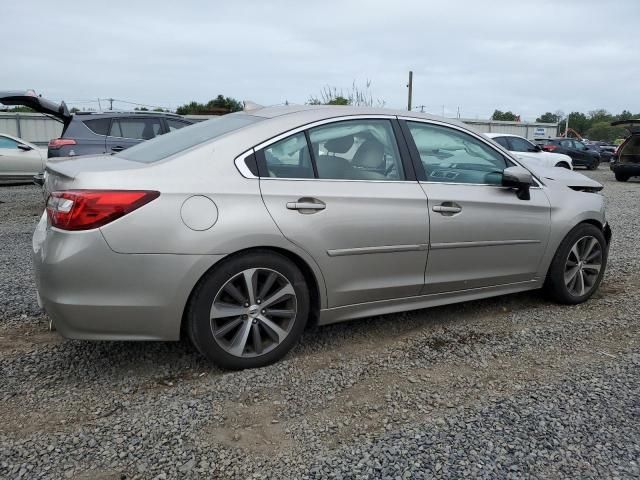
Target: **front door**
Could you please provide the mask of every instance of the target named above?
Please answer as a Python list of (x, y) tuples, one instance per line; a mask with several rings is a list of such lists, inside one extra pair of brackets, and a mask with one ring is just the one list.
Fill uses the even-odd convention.
[(391, 119), (372, 118), (332, 122), (289, 136), (258, 151), (257, 156), (261, 175), (260, 186), (266, 206), (285, 237), (310, 254), (321, 268), (326, 283), (329, 307), (339, 306), (418, 295), (423, 288), (428, 239), (428, 218), (426, 197), (420, 186), (414, 179), (410, 164), (402, 162)]
[(428, 123), (407, 121), (405, 130), (409, 138), (417, 169), (422, 169), (421, 184), (428, 198), (430, 221), (430, 249), (423, 293), (438, 293), (526, 282), (534, 279), (547, 244), (550, 227), (550, 206), (544, 190), (532, 187), (530, 200), (520, 200), (511, 189), (501, 187), (502, 171), (513, 164), (487, 142), (455, 128)]

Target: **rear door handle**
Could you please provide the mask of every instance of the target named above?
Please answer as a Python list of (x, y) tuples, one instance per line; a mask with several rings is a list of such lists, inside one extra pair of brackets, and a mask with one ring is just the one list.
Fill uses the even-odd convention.
[(453, 202), (443, 202), (442, 204), (433, 206), (432, 209), (433, 211), (441, 214), (447, 216), (451, 216), (461, 212), (463, 207)]
[(286, 208), (290, 210), (296, 210), (302, 213), (314, 213), (323, 210), (327, 207), (325, 203), (317, 199), (304, 197), (299, 199), (295, 202), (286, 202)]

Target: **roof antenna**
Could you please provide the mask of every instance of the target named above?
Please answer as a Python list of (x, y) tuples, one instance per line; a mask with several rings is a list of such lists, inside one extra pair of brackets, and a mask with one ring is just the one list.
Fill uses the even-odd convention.
[(243, 110), (246, 111), (251, 111), (258, 110), (264, 108), (264, 106), (248, 100), (243, 101)]

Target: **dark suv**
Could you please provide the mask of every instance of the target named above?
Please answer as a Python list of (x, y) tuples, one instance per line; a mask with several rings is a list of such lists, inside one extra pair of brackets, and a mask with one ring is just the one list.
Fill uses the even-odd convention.
[(590, 149), (583, 143), (578, 140), (571, 138), (560, 137), (558, 138), (538, 138), (534, 139), (535, 143), (542, 147), (542, 149), (549, 152), (565, 154), (571, 157), (574, 166), (583, 166), (590, 170), (597, 169), (600, 163), (600, 155), (597, 151)]
[(625, 182), (631, 177), (636, 176), (640, 176), (640, 119), (633, 119), (631, 120), (623, 120), (612, 122), (611, 126), (622, 126), (626, 127), (630, 134), (622, 144), (618, 148), (611, 162), (610, 167), (618, 181)]
[(37, 111), (54, 117), (64, 124), (61, 136), (50, 141), (48, 145), (48, 157), (58, 157), (119, 152), (142, 141), (151, 139), (157, 136), (192, 124), (194, 122), (173, 113), (141, 111), (127, 112), (115, 112), (111, 111), (102, 113), (82, 112), (71, 114), (64, 102), (57, 104), (37, 96), (34, 91), (0, 92), (0, 103), (7, 105), (24, 105)]

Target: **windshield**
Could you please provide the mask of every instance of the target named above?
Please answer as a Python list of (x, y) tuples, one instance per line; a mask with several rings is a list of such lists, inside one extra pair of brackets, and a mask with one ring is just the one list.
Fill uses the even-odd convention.
[(242, 113), (226, 115), (183, 128), (154, 138), (127, 149), (115, 156), (128, 160), (144, 163), (151, 163), (161, 160), (190, 148), (262, 120), (264, 119)]

